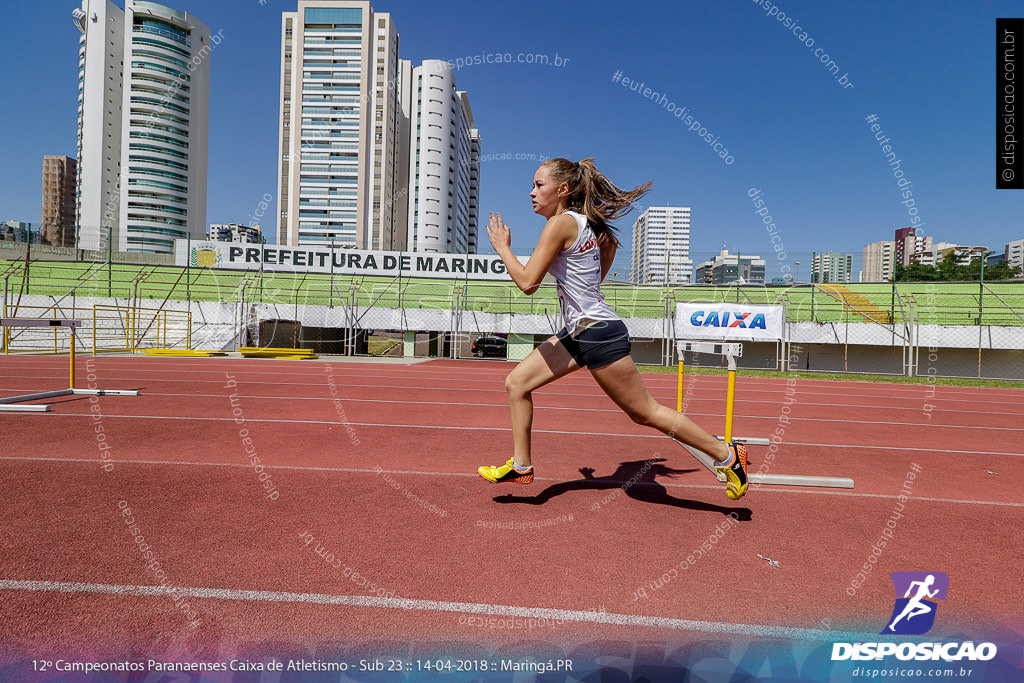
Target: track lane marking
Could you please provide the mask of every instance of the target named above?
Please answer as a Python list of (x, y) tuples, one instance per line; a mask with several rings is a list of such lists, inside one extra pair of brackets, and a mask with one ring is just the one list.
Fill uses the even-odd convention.
[[(453, 392), (460, 391), (496, 393), (505, 394), (504, 389), (449, 387), (441, 388), (425, 386), (360, 384), (350, 384), (345, 387), (372, 389), (391, 389)], [(839, 404), (832, 402), (823, 403), (808, 401), (799, 401), (802, 405), (834, 408), (839, 407), (890, 410), (905, 410), (924, 413), (923, 408), (908, 407), (905, 401), (897, 405), (859, 404)], [(935, 408), (930, 412), (950, 412), (967, 414), (1024, 416), (1024, 412), (1016, 413), (985, 411), (976, 411), (947, 408)], [(566, 392), (544, 391), (541, 395), (593, 398), (608, 398), (603, 392)], [(753, 403), (778, 405), (783, 401), (779, 400), (762, 400), (743, 397), (742, 403)], [(721, 403), (722, 398), (718, 396), (691, 397), (692, 402), (708, 402)], [(308, 388), (309, 382), (273, 382), (274, 386), (297, 386)], [(670, 395), (652, 394), (657, 399), (674, 402), (678, 397), (674, 394)], [(189, 383), (213, 383), (220, 384), (222, 380), (190, 380)], [(1006, 405), (1005, 401), (972, 401), (961, 401), (973, 404), (982, 403), (995, 403)], [(15, 395), (27, 389), (23, 388), (0, 389), (9, 392)], [(274, 395), (265, 398), (286, 400), (293, 397), (288, 396)], [(266, 384), (271, 382), (250, 382), (242, 381), (237, 384)], [(151, 382), (175, 382), (179, 380), (165, 380), (155, 379)], [(856, 393), (848, 396), (862, 396)], [(141, 387), (138, 383), (131, 387)], [(897, 401), (900, 397), (890, 397)], [(824, 392), (831, 396), (838, 395)], [(187, 396), (196, 394), (181, 394)]]
[[(976, 429), (1003, 431), (1024, 431), (1024, 427), (1019, 428), (978, 425), (923, 423), (839, 419), (789, 416), (790, 421), (818, 422), (829, 423), (851, 423), (869, 425), (917, 426), (935, 428)], [(237, 398), (264, 400), (335, 401), (359, 403), (410, 404), (409, 400), (397, 400), (354, 398), (334, 399), (333, 397), (271, 396), (238, 394)], [(420, 405), (485, 407), (507, 409), (508, 403), (495, 404), (434, 401), (416, 401)], [(536, 406), (544, 410), (558, 410), (578, 412), (601, 412), (617, 414), (624, 414), (621, 409), (585, 408), (566, 406)], [(225, 394), (187, 394), (146, 392), (147, 396), (224, 398)], [(734, 413), (735, 418), (758, 420), (779, 420), (779, 415), (757, 415)], [(685, 412), (685, 416), (720, 418), (722, 413)], [(966, 411), (944, 411), (962, 413)], [(998, 415), (1007, 415), (1002, 413), (990, 413)], [(827, 405), (825, 404), (804, 404), (808, 405)]]
[(171, 587), (0, 579), (0, 590), (114, 595), (136, 597), (166, 596), (173, 587), (178, 595), (198, 599), (246, 601), (274, 603), (296, 603), (434, 612), (442, 612), (535, 618), (637, 627), (644, 627), (712, 633), (784, 638), (816, 641), (841, 638), (855, 643), (869, 637), (877, 639), (877, 635), (839, 631), (768, 625), (719, 622), (636, 615), (531, 607), (416, 599), (250, 590), (186, 587), (178, 586)]
[[(509, 427), (457, 426), (443, 425), (420, 425), (321, 420), (293, 420), (274, 418), (245, 418), (246, 423), (314, 424), (409, 429), (449, 430), (460, 431), (509, 431)], [(665, 439), (665, 434), (629, 434), (609, 432), (597, 432), (554, 430), (533, 428), (532, 433), (555, 434), (565, 436), (588, 436), (657, 439)], [(138, 419), (235, 422), (235, 418), (228, 417), (188, 416), (125, 415), (103, 413), (104, 419), (109, 418)], [(805, 446), (852, 449), (893, 451), (893, 446), (809, 443), (803, 442), (783, 442), (788, 446)], [(25, 413), (28, 418), (54, 419), (59, 417), (82, 418), (93, 418), (90, 413), (68, 413), (50, 412), (48, 413)], [(1001, 455), (1022, 457), (1024, 453), (976, 451), (966, 451), (942, 449), (943, 453), (974, 455)], [(934, 453), (936, 448), (918, 448), (902, 445), (897, 448), (903, 452), (913, 452)]]
[[(860, 391), (847, 393), (833, 391), (806, 391), (807, 387), (800, 393), (808, 395), (858, 397), (900, 400), (910, 398), (925, 398), (929, 400), (938, 399), (951, 402), (972, 403), (986, 403), (1005, 404), (1005, 400), (986, 400), (975, 397), (984, 393), (989, 396), (987, 388), (979, 388), (979, 392), (961, 392), (967, 397), (959, 398), (941, 395), (952, 392), (937, 392), (932, 396), (919, 396), (916, 391), (919, 386), (922, 394), (933, 384), (912, 385), (914, 393), (910, 395), (881, 393), (877, 394)], [(499, 377), (484, 379), (470, 379), (445, 375), (437, 376), (415, 376), (406, 379), (421, 380), (495, 384), (500, 383), (503, 378)], [(347, 384), (347, 386), (370, 387), (417, 388), (439, 390), (477, 390), (472, 388), (427, 386), (421, 387), (411, 387), (403, 385), (385, 385)], [(786, 387), (752, 388), (748, 385), (737, 387), (737, 396), (744, 393), (752, 393), (763, 394), (767, 391), (784, 392)], [(308, 386), (309, 382), (278, 382), (272, 379), (265, 380), (241, 380), (238, 384), (263, 384), (270, 383), (284, 385)], [(559, 382), (560, 386), (583, 387), (598, 387), (594, 381), (573, 381), (562, 378)], [(292, 372), (257, 372), (256, 375), (286, 375), (290, 377), (319, 377), (326, 373), (305, 374)], [(185, 381), (192, 382), (215, 382), (220, 380), (207, 380), (182, 378), (178, 380), (158, 377), (156, 378), (138, 378), (138, 380), (165, 382)], [(7, 374), (9, 378), (44, 379), (66, 379), (66, 374), (54, 376)], [(380, 374), (345, 374), (346, 378), (356, 377), (361, 378), (379, 378)], [(658, 382), (654, 389), (674, 389), (676, 385), (667, 383), (663, 386)], [(111, 377), (109, 381), (136, 381), (135, 378)], [(725, 386), (708, 387), (713, 391), (724, 392)], [(204, 371), (196, 370), (183, 370), (175, 372), (188, 373), (200, 373)], [(772, 380), (773, 384), (780, 383), (787, 377), (783, 376)], [(879, 383), (864, 382), (876, 387)], [(1013, 388), (1004, 391), (1015, 392)], [(647, 383), (650, 374), (644, 379)], [(134, 370), (139, 373), (146, 370)], [(582, 395), (569, 393), (568, 395)]]
[[(421, 471), (376, 469), (289, 465), (271, 465), (263, 463), (266, 469), (324, 472), (335, 472), (349, 474), (374, 474), (432, 476), (461, 477), (476, 478), (478, 474), (459, 472), (429, 472)], [(766, 493), (796, 493), (895, 500), (893, 495), (838, 491), (813, 490), (809, 488), (751, 484), (754, 489)], [(230, 462), (158, 461), (118, 459), (116, 463), (142, 465), (252, 468), (250, 464)], [(603, 479), (600, 481), (615, 485), (608, 488), (615, 488), (622, 485), (701, 489), (721, 491), (721, 485), (650, 482), (627, 480), (620, 481)], [(918, 496), (914, 500), (956, 504), (988, 505), (1024, 508), (1024, 503), (955, 499)], [(93, 459), (17, 456), (0, 456), (0, 460), (83, 463), (94, 465), (98, 460)], [(563, 478), (535, 476), (535, 481), (559, 483), (587, 480), (567, 480)], [(596, 488), (592, 490), (605, 490)]]

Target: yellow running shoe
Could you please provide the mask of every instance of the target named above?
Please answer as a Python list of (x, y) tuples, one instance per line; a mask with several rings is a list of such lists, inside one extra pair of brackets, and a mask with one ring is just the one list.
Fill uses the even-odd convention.
[(745, 445), (740, 443), (732, 443), (727, 445), (734, 456), (727, 462), (730, 464), (716, 464), (715, 467), (720, 481), (724, 481), (727, 485), (727, 497), (732, 500), (737, 500), (744, 495), (748, 485), (746, 473), (747, 461), (747, 454)]
[(513, 483), (528, 484), (533, 482), (533, 467), (531, 466), (527, 472), (518, 472), (513, 465), (514, 459), (510, 458), (504, 465), (498, 466), (482, 466), (478, 468), (478, 473), (484, 478), (494, 483), (510, 482)]

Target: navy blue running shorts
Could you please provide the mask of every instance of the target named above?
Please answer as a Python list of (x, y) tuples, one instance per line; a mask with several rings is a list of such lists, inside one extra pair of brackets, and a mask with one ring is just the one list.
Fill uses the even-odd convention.
[(610, 364), (630, 354), (631, 344), (627, 328), (621, 320), (601, 320), (582, 331), (574, 339), (564, 327), (557, 334), (557, 339), (567, 350), (579, 366), (594, 369)]

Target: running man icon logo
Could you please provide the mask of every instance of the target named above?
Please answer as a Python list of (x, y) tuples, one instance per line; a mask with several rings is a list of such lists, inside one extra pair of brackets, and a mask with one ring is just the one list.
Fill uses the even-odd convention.
[(942, 572), (895, 572), (890, 574), (895, 589), (896, 597), (894, 608), (888, 624), (881, 634), (919, 635), (927, 632), (933, 627), (937, 606), (936, 599), (945, 600), (949, 584), (948, 575)]

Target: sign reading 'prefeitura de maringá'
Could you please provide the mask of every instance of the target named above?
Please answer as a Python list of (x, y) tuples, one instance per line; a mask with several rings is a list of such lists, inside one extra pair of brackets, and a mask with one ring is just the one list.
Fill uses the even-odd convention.
[(495, 255), (376, 251), (308, 246), (291, 246), (209, 241), (191, 241), (178, 239), (176, 243), (175, 265), (203, 268), (221, 268), (252, 271), (260, 270), (354, 275), (403, 276), (426, 278), (508, 280), (509, 276), (501, 258)]

